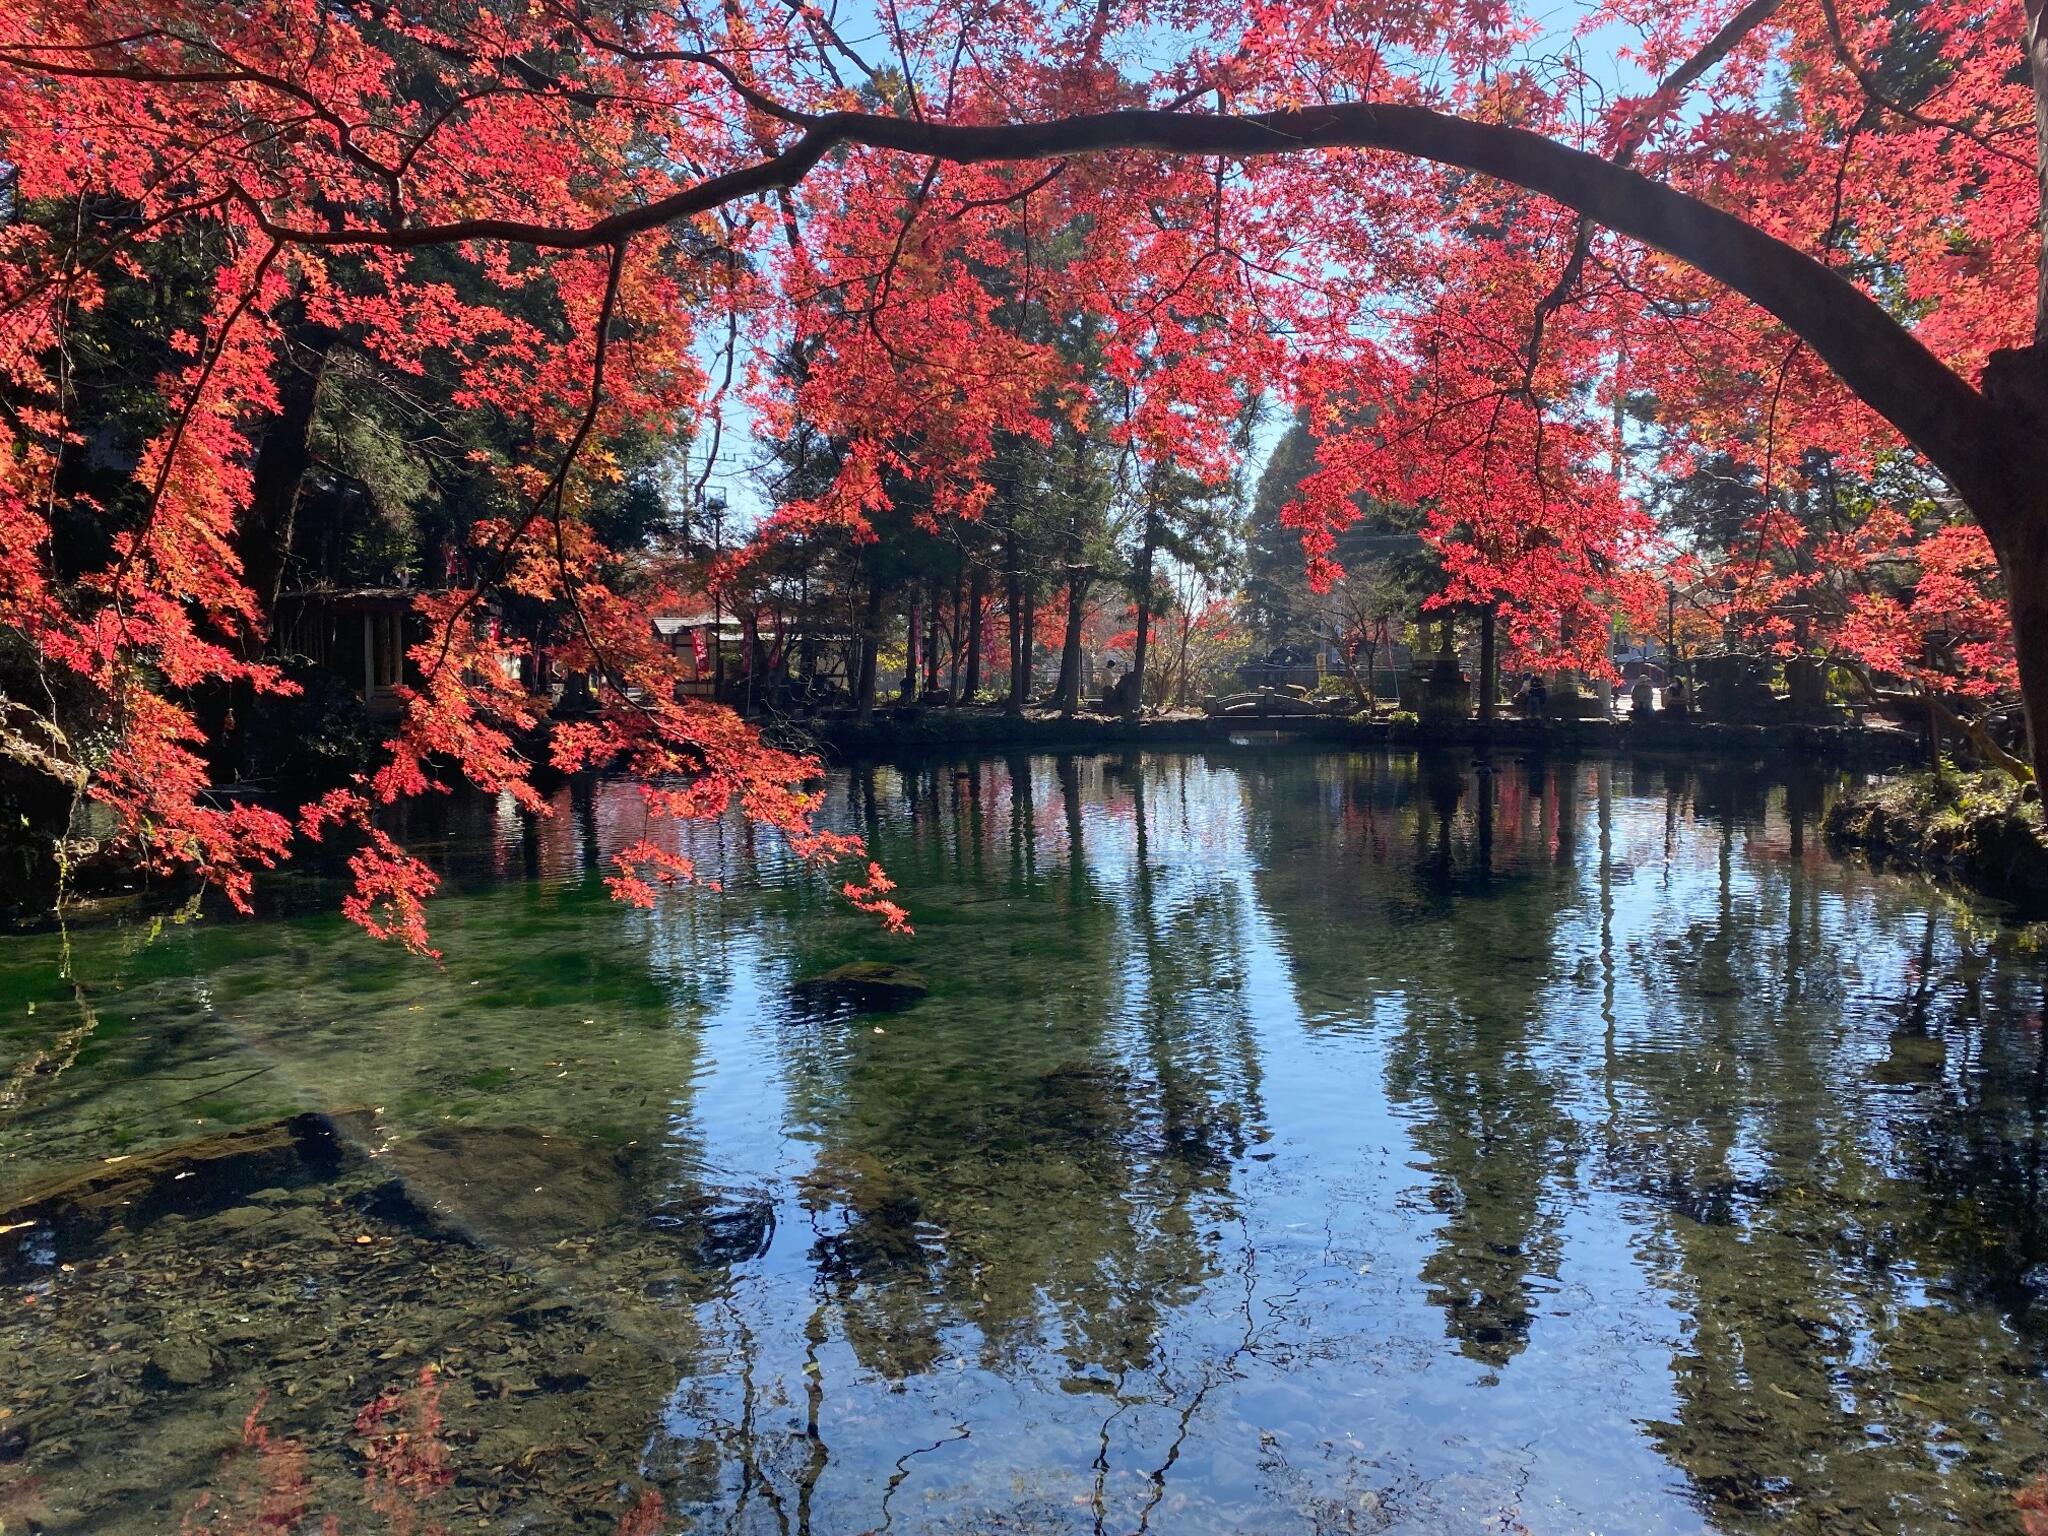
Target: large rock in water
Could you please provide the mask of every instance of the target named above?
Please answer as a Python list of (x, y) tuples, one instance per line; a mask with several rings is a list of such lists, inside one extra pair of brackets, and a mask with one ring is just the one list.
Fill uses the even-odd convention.
[[(392, 1134), (371, 1110), (353, 1109), (290, 1116), (114, 1159), (20, 1189), (0, 1203), (0, 1279), (81, 1250), (116, 1225), (133, 1232), (166, 1215), (211, 1219), (260, 1243), (307, 1227), (303, 1214), (281, 1214), (276, 1207), (306, 1187), (331, 1188), (370, 1214), (478, 1245), (533, 1247), (615, 1226), (632, 1214), (635, 1186), (635, 1155), (595, 1139), (520, 1126), (436, 1127), (414, 1134)], [(178, 1373), (166, 1367), (158, 1374), (178, 1385)]]
[(191, 1337), (175, 1337), (161, 1340), (151, 1353), (145, 1379), (158, 1387), (187, 1388), (202, 1384), (212, 1377), (215, 1367), (211, 1351), (202, 1340)]
[(791, 991), (799, 1006), (806, 1012), (825, 1014), (892, 1012), (907, 1008), (926, 995), (928, 985), (919, 973), (884, 962), (858, 961), (795, 982)]
[(349, 1156), (333, 1116), (302, 1113), (101, 1161), (83, 1170), (50, 1177), (10, 1193), (0, 1204), (0, 1273), (10, 1272), (23, 1243), (43, 1232), (60, 1255), (91, 1241), (115, 1223), (134, 1231), (165, 1215), (206, 1216), (239, 1204), (258, 1189), (295, 1187), (331, 1178)]
[(386, 1138), (372, 1153), (376, 1165), (392, 1175), (362, 1202), (379, 1215), (439, 1230), (445, 1235), (489, 1246), (544, 1246), (565, 1237), (588, 1234), (619, 1223), (628, 1213), (634, 1186), (632, 1154), (594, 1139), (518, 1126), (446, 1127)]

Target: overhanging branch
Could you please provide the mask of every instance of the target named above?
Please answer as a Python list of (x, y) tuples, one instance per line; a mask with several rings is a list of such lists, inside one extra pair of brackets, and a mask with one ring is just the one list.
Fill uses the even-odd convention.
[[(1982, 516), (1997, 517), (2012, 445), (1981, 394), (1942, 363), (1868, 295), (1808, 255), (1720, 209), (1602, 158), (1525, 130), (1466, 119), (1405, 103), (1338, 104), (1247, 115), (1133, 109), (1027, 123), (978, 125), (923, 121), (867, 113), (791, 114), (804, 130), (788, 147), (766, 158), (583, 226), (558, 226), (492, 217), (394, 229), (309, 229), (276, 223), (246, 191), (236, 194), (271, 237), (293, 244), (416, 248), (464, 241), (497, 240), (555, 249), (595, 248), (732, 202), (795, 186), (829, 151), (852, 144), (959, 163), (1024, 162), (1117, 151), (1254, 158), (1341, 148), (1384, 150), (1470, 170), (1541, 193), (1615, 231), (1685, 262), (1760, 306), (1810, 346), (1857, 395), (1883, 416), (1947, 475)], [(1986, 525), (1995, 542), (2005, 530)]]

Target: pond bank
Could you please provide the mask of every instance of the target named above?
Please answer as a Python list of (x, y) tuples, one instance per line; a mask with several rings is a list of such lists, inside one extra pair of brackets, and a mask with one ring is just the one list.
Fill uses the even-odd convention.
[(1505, 718), (1486, 723), (1471, 719), (1435, 722), (1277, 716), (1251, 720), (1184, 713), (1154, 716), (1135, 723), (1104, 715), (1031, 711), (1018, 718), (994, 709), (920, 707), (883, 710), (865, 725), (851, 718), (821, 719), (807, 726), (816, 743), (834, 755), (850, 756), (953, 749), (1107, 750), (1255, 745), (1261, 747), (1292, 741), (1361, 749), (1453, 747), (1569, 752), (1670, 754), (1687, 757), (1761, 759), (1784, 753), (1847, 767), (1895, 769), (1922, 759), (1925, 750), (1918, 736), (1899, 729), (1871, 726), (1790, 724), (1742, 725), (1691, 719), (1642, 722)]
[(2023, 787), (2001, 772), (1908, 775), (1843, 795), (1829, 808), (1825, 824), (1828, 835), (1839, 844), (1860, 849), (1885, 862), (1931, 873), (2010, 902), (2031, 914), (2048, 914), (2048, 832), (2038, 799), (2023, 799)]

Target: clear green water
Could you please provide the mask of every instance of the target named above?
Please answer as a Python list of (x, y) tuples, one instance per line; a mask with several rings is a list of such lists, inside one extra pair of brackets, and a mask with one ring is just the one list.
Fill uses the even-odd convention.
[[(0, 1315), (0, 1530), (173, 1531), (204, 1489), (226, 1498), (248, 1459), (222, 1464), (250, 1409), (304, 1447), (315, 1506), (366, 1532), (353, 1413), (371, 1395), (435, 1363), (454, 1479), (426, 1508), (449, 1531), (611, 1531), (631, 1495), (658, 1488), (668, 1530), (755, 1532), (2020, 1532), (2022, 1494), (2048, 1467), (2042, 964), (2026, 929), (1827, 853), (1814, 830), (1824, 786), (1627, 763), (1468, 764), (1279, 753), (947, 762), (838, 775), (833, 819), (868, 832), (909, 897), (919, 934), (892, 940), (734, 828), (696, 839), (733, 884), (641, 914), (610, 904), (594, 871), (642, 826), (633, 796), (603, 787), (536, 827), (485, 805), (413, 834), (456, 874), (435, 912), (443, 969), (373, 946), (328, 914), (329, 888), (280, 884), (264, 920), (74, 933), (67, 977), (54, 936), (0, 940), (0, 1211), (79, 1171), (149, 1167), (163, 1148), (298, 1111), (351, 1109), (338, 1171), (206, 1164), (88, 1234), (17, 1230)], [(791, 983), (855, 958), (914, 966), (930, 992), (903, 1012), (850, 1018), (799, 1006)]]

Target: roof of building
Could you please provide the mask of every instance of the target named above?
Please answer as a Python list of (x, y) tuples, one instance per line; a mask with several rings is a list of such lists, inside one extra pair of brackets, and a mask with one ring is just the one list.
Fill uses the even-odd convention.
[(300, 602), (343, 603), (402, 603), (409, 606), (422, 596), (435, 595), (447, 589), (388, 586), (383, 587), (330, 588), (326, 587), (290, 590), (281, 594), (282, 599)]
[(744, 631), (738, 620), (730, 616), (715, 617), (710, 611), (683, 615), (660, 615), (653, 617), (651, 621), (656, 633), (666, 639), (671, 639), (687, 630), (711, 628), (716, 623), (721, 639), (740, 639), (744, 637)]

